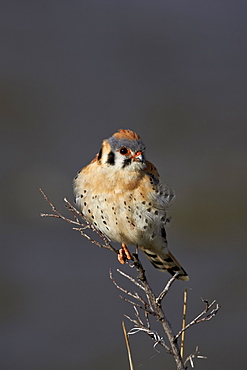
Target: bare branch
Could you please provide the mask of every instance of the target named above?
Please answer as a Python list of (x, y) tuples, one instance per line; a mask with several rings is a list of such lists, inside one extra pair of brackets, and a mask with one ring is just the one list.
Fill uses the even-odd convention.
[[(140, 331), (141, 331), (147, 334), (155, 341), (154, 348), (159, 344), (165, 348), (169, 353), (172, 353), (171, 349), (167, 346), (162, 337), (160, 337), (158, 333), (156, 331), (152, 331), (144, 327), (140, 326), (133, 328), (127, 333), (130, 335), (138, 333)], [(128, 316), (126, 316), (126, 317), (132, 321)]]
[(120, 295), (119, 297), (123, 300), (131, 304), (132, 305), (137, 307), (151, 315), (157, 318), (155, 319), (158, 319), (157, 315), (158, 316), (155, 312), (149, 310), (148, 308), (144, 307), (143, 307), (139, 304), (135, 302), (131, 301), (128, 299)]
[[(211, 303), (203, 299), (206, 306), (204, 310), (195, 318), (189, 324), (185, 325), (185, 320), (183, 327), (175, 337), (171, 325), (168, 320), (162, 307), (162, 301), (170, 289), (172, 285), (178, 276), (178, 273), (171, 277), (160, 294), (156, 297), (147, 279), (145, 271), (140, 261), (137, 253), (130, 254), (132, 259), (131, 262), (126, 261), (129, 267), (135, 268), (137, 275), (136, 279), (117, 268), (117, 272), (130, 281), (145, 294), (144, 298), (136, 291), (132, 292), (122, 287), (116, 283), (110, 269), (110, 278), (113, 283), (121, 292), (137, 301), (137, 303), (125, 297), (121, 296), (119, 297), (132, 305), (134, 309), (136, 319), (133, 319), (126, 315), (125, 316), (134, 324), (134, 328), (131, 329), (128, 334), (134, 334), (138, 332), (143, 332), (150, 336), (154, 342), (154, 348), (159, 344), (165, 348), (174, 358), (177, 370), (186, 370), (185, 364), (190, 361), (192, 367), (194, 366), (193, 361), (194, 358), (206, 358), (203, 356), (199, 356), (198, 346), (195, 352), (187, 357), (184, 363), (179, 350), (178, 339), (184, 332), (192, 326), (201, 322), (211, 320), (217, 313), (220, 307), (215, 300)], [(109, 239), (91, 223), (86, 219), (84, 215), (80, 212), (64, 197), (65, 206), (70, 213), (72, 218), (67, 218), (60, 213), (48, 198), (41, 188), (40, 190), (45, 200), (52, 209), (52, 213), (42, 213), (41, 217), (50, 217), (59, 218), (73, 225), (73, 230), (79, 231), (81, 235), (88, 239), (92, 243), (98, 246), (112, 251), (117, 254), (120, 252), (112, 246)], [(159, 322), (160, 322), (169, 342), (170, 347), (166, 344), (164, 340), (156, 331), (152, 330), (150, 320), (152, 316)], [(90, 230), (98, 236), (101, 241), (97, 241), (87, 233)], [(141, 316), (139, 310), (143, 311), (143, 319)]]
[[(142, 324), (141, 324), (136, 320), (129, 317), (128, 315), (124, 314), (125, 317), (129, 319), (128, 320), (134, 323), (136, 327), (139, 327), (140, 324), (142, 328)], [(143, 327), (145, 327), (144, 325)]]
[(149, 317), (147, 312), (143, 313), (145, 314), (146, 324), (147, 322), (147, 328), (150, 329), (150, 324)]
[(97, 245), (97, 246), (112, 250), (113, 249), (108, 246), (103, 245), (99, 242), (93, 239), (83, 231), (88, 228), (86, 227), (82, 227), (80, 228), (73, 228), (73, 230), (79, 231), (81, 235), (85, 237), (87, 239), (93, 244)]
[(171, 286), (176, 279), (179, 274), (179, 272), (176, 272), (171, 278), (168, 282), (165, 287), (159, 295), (157, 299), (156, 297), (156, 303), (159, 304), (160, 304), (162, 300), (168, 292)]
[(135, 325), (135, 327), (131, 329), (128, 333), (130, 335), (138, 333), (140, 331), (144, 332), (145, 333), (151, 337), (151, 339), (155, 341), (154, 348), (159, 344), (160, 345), (165, 348), (168, 353), (172, 354), (172, 353), (171, 349), (167, 346), (162, 337), (161, 339), (159, 335), (157, 332), (152, 331), (148, 328), (147, 328), (142, 324), (138, 322), (138, 321), (131, 318), (127, 315), (124, 315), (129, 321), (134, 323)]
[[(217, 304), (215, 299), (211, 304), (208, 304), (208, 302), (203, 300), (206, 304), (206, 308), (201, 313), (182, 329), (181, 329), (175, 337), (174, 339), (177, 340), (183, 332), (189, 328), (193, 325), (197, 324), (204, 321), (208, 321), (212, 319), (217, 313), (220, 308), (221, 307)], [(214, 309), (210, 312), (206, 315), (206, 313), (216, 304), (215, 309)], [(205, 315), (207, 316), (203, 317), (203, 315)]]
[[(65, 206), (72, 214), (74, 217), (76, 222), (80, 223), (79, 217), (82, 217), (82, 213), (80, 212), (74, 207), (73, 206), (67, 199), (68, 198), (64, 198), (65, 204), (66, 202)], [(84, 221), (88, 224), (87, 220), (84, 217)]]
[(112, 270), (110, 269), (109, 273), (110, 277), (110, 279), (117, 288), (121, 291), (135, 299), (139, 300), (143, 304), (144, 304), (145, 307), (147, 304), (139, 295), (139, 294), (135, 292), (133, 293), (125, 289), (118, 285), (114, 279), (112, 274)]
[(135, 311), (135, 316), (137, 317), (139, 324), (143, 326), (144, 328), (144, 324), (141, 319), (139, 312), (136, 307), (137, 306), (133, 306), (133, 307)]
[[(41, 213), (41, 217), (52, 217), (59, 218), (67, 222), (79, 226), (72, 229), (78, 231), (82, 234), (81, 235), (88, 239), (90, 242), (98, 246), (112, 251), (118, 255), (118, 250), (113, 247), (109, 242), (106, 236), (102, 233), (92, 224), (86, 219), (84, 215), (80, 212), (64, 197), (65, 204), (66, 202), (65, 207), (70, 211), (74, 219), (74, 221), (62, 215), (56, 208), (48, 198), (42, 189), (39, 189), (43, 196), (45, 200), (49, 205), (54, 213), (54, 214)], [(87, 229), (91, 229), (94, 232), (103, 240), (104, 244), (97, 241), (92, 238), (83, 231)]]
[(194, 368), (194, 364), (193, 360), (194, 358), (201, 359), (207, 359), (207, 357), (205, 356), (199, 355), (200, 351), (199, 353), (199, 349), (197, 345), (195, 352), (189, 355), (186, 359), (184, 363), (185, 366), (187, 362), (190, 361), (191, 367)]
[(161, 322), (163, 328), (166, 334), (171, 345), (171, 352), (174, 357), (176, 364), (178, 370), (185, 370), (177, 342), (174, 338), (174, 336), (171, 325), (167, 319), (162, 309), (161, 305), (157, 303), (156, 299), (157, 299), (152, 290), (147, 280), (146, 276), (145, 271), (139, 259), (137, 254), (133, 253), (134, 264), (138, 272), (138, 279), (144, 287), (147, 298), (150, 306), (153, 307), (156, 319)]
[(122, 275), (128, 279), (133, 283), (139, 287), (141, 289), (145, 291), (144, 287), (140, 284), (132, 277), (122, 271), (118, 269), (117, 268), (117, 272), (118, 272)]

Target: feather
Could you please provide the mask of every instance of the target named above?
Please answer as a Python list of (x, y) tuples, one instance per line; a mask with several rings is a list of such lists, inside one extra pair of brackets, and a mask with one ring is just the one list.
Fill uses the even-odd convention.
[(159, 180), (159, 174), (156, 168), (152, 163), (147, 160), (146, 161), (146, 168), (144, 170), (147, 174), (151, 175), (154, 179)]
[(166, 253), (163, 253), (162, 256), (156, 254), (151, 251), (141, 247), (142, 250), (150, 261), (154, 267), (164, 272), (168, 272), (172, 275), (173, 275), (177, 272), (179, 272), (178, 278), (179, 280), (188, 281), (189, 277), (186, 272), (182, 267), (180, 264), (168, 249), (167, 248)]
[(115, 137), (120, 140), (122, 139), (135, 140), (140, 140), (140, 136), (138, 135), (134, 132), (128, 129), (120, 129), (118, 132), (113, 135)]

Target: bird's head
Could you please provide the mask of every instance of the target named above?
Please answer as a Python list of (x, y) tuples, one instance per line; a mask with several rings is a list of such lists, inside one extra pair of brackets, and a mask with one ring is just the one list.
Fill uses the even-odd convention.
[(146, 166), (145, 157), (145, 146), (137, 134), (130, 130), (125, 130), (121, 129), (111, 137), (103, 141), (101, 149), (97, 156), (97, 160), (105, 167), (110, 167), (115, 170), (134, 171), (142, 170)]

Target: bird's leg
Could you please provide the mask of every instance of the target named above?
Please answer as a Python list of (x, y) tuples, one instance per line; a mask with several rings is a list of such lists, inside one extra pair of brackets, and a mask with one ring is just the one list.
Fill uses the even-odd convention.
[(118, 255), (118, 259), (121, 264), (124, 264), (127, 258), (128, 259), (132, 259), (131, 255), (125, 243), (122, 243), (122, 246), (120, 250), (119, 251)]
[(122, 249), (123, 249), (125, 254), (128, 260), (129, 258), (129, 260), (132, 259), (132, 257), (128, 249), (126, 244), (122, 243)]

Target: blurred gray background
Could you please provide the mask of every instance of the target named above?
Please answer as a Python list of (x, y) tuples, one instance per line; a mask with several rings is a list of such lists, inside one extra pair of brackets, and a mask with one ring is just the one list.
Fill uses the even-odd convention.
[[(124, 313), (133, 316), (132, 308), (118, 298), (119, 293), (110, 281), (108, 273), (111, 267), (117, 280), (123, 285), (125, 281), (117, 276), (118, 263), (115, 255), (90, 244), (60, 220), (40, 218), (40, 212), (50, 211), (38, 190), (41, 186), (60, 211), (64, 211), (63, 198), (73, 199), (71, 183), (75, 173), (92, 159), (99, 149), (102, 139), (109, 137), (120, 128), (129, 128), (140, 134), (147, 147), (147, 156), (158, 168), (163, 180), (176, 190), (177, 198), (170, 211), (173, 218), (168, 234), (170, 248), (192, 277), (188, 283), (176, 282), (164, 303), (167, 315), (176, 332), (180, 327), (184, 286), (189, 288), (188, 319), (192, 318), (204, 308), (200, 297), (210, 300), (217, 299), (222, 308), (215, 319), (194, 327), (186, 333), (185, 355), (189, 355), (198, 344), (200, 352), (209, 359), (196, 361), (196, 369), (246, 369), (246, 220), (247, 92), (246, 1), (213, 0), (205, 1), (144, 1), (62, 1), (1, 1), (0, 12), (1, 187), (1, 238), (0, 369), (29, 370), (129, 369), (121, 325)], [(161, 349), (160, 354), (154, 351), (151, 340), (142, 333), (130, 337), (136, 369), (175, 369), (172, 358)], [(159, 293), (169, 276), (158, 272), (142, 257), (153, 289)], [(126, 319), (127, 329), (133, 327)]]

